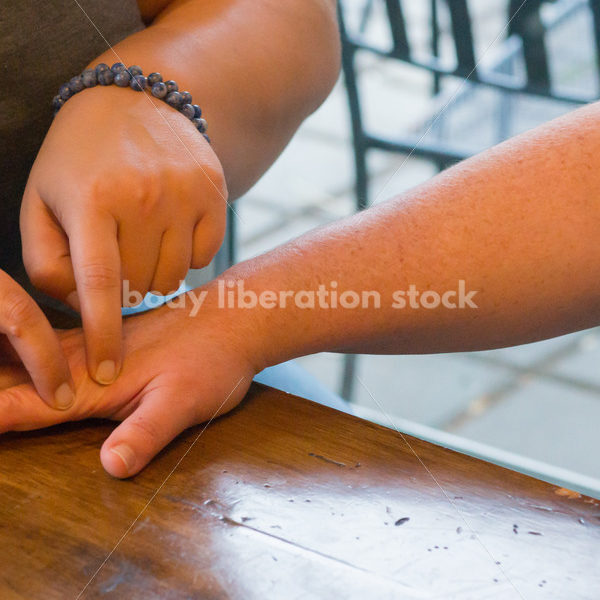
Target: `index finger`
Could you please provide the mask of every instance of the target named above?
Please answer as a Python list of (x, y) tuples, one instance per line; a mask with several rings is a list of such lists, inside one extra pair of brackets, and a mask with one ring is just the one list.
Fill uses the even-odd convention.
[(87, 212), (83, 217), (83, 222), (68, 231), (70, 251), (81, 310), (81, 314), (85, 340), (87, 364), (90, 377), (100, 384), (110, 384), (117, 378), (121, 365), (122, 325), (121, 308), (121, 265), (117, 234), (117, 224), (113, 217), (107, 214), (91, 215)]
[(39, 394), (49, 406), (64, 410), (72, 404), (74, 399), (74, 388), (68, 364), (61, 347), (58, 337), (40, 308), (24, 289), (7, 274), (0, 270), (0, 332), (5, 334), (27, 370)]

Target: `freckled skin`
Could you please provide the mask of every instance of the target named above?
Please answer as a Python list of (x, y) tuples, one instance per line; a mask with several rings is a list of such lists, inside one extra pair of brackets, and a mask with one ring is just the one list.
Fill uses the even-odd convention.
[(360, 214), (309, 233), (261, 257), (234, 267), (226, 276), (245, 280), (245, 288), (256, 291), (289, 289), (296, 290), (317, 289), (319, 283), (336, 280), (338, 290), (378, 290), (384, 299), (412, 284), (422, 290), (453, 290), (459, 279), (465, 280), (469, 289), (477, 290), (477, 310), (395, 310), (384, 300), (380, 310), (334, 311), (287, 309), (254, 311), (252, 318), (262, 333), (265, 366), (313, 352), (336, 351), (379, 353), (420, 353), (475, 350), (532, 342), (600, 324), (600, 253), (596, 244), (600, 225), (600, 169), (588, 169), (600, 141), (600, 103), (581, 109), (464, 162), (410, 191)]

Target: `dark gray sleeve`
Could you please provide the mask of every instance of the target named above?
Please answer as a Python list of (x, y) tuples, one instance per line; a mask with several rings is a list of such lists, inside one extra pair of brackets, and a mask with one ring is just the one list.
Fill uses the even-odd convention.
[(0, 267), (21, 280), (23, 275), (18, 220), (19, 207), (29, 171), (52, 119), (51, 101), (60, 85), (83, 70), (87, 64), (113, 44), (144, 27), (135, 0), (2, 0), (0, 11), (0, 79), (3, 88), (0, 97)]

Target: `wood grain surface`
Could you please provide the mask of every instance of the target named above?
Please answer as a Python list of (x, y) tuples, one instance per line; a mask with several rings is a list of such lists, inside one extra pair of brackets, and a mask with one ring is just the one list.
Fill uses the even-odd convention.
[(374, 599), (432, 598), (447, 599), (600, 599), (600, 502), (274, 390), (255, 385), (239, 408), (209, 425), (186, 432), (137, 477), (127, 481), (112, 480), (100, 467), (99, 447), (114, 425), (98, 421), (62, 426), (38, 432), (0, 436), (0, 600), (23, 600), (84, 598), (163, 599), (293, 599), (297, 598)]

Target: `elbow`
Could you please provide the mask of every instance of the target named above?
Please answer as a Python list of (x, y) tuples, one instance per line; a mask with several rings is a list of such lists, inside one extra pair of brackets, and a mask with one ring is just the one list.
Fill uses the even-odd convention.
[(306, 42), (307, 57), (305, 87), (306, 94), (305, 96), (307, 116), (319, 107), (322, 102), (327, 98), (338, 79), (341, 66), (341, 46), (335, 1), (329, 0), (311, 0), (311, 4), (315, 5), (314, 17), (310, 37)]
[(335, 0), (302, 0), (298, 2), (281, 3), (277, 0), (279, 14), (278, 51), (279, 55), (273, 60), (273, 54), (269, 56), (268, 61), (276, 63), (275, 69), (277, 76), (272, 82), (270, 107), (274, 115), (279, 115), (284, 120), (292, 117), (297, 125), (318, 108), (327, 97), (338, 79), (341, 63), (341, 46)]

